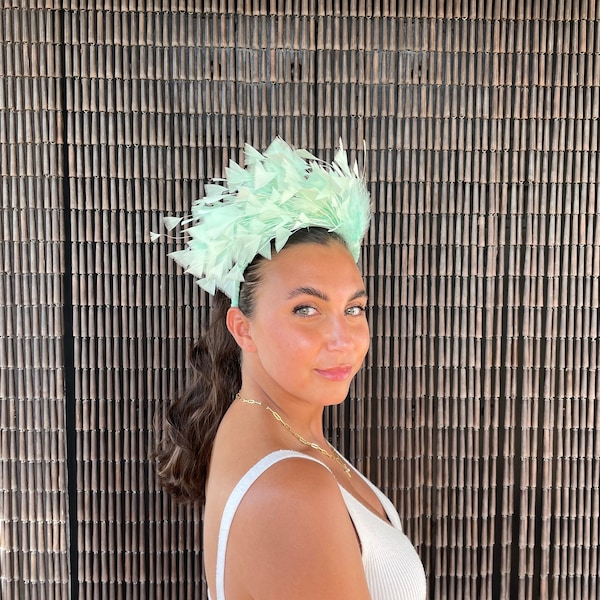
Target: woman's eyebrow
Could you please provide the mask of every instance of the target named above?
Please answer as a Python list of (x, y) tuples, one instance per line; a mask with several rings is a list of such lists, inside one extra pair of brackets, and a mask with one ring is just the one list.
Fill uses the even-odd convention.
[(358, 289), (349, 299), (350, 302), (359, 298), (366, 298), (367, 294), (366, 290), (362, 289)]
[[(308, 295), (316, 297), (324, 301), (328, 301), (329, 297), (321, 291), (315, 288), (308, 286), (301, 286), (291, 291), (288, 295), (288, 299), (291, 299), (301, 295)], [(353, 294), (351, 296), (348, 301), (350, 302), (359, 298), (367, 297), (367, 292), (363, 289), (359, 289)]]
[(297, 288), (296, 288), (289, 293), (288, 296), (289, 299), (302, 295), (309, 295), (314, 296), (320, 299), (325, 301), (329, 300), (328, 296), (319, 290), (315, 288), (308, 286), (302, 286)]

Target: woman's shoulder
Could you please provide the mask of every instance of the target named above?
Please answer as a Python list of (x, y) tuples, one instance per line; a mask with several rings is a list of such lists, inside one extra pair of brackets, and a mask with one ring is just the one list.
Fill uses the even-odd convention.
[(307, 506), (311, 505), (310, 501), (316, 492), (324, 499), (327, 495), (333, 501), (343, 500), (336, 478), (328, 467), (321, 461), (303, 452), (289, 449), (270, 449), (260, 454), (250, 450), (245, 457), (240, 457), (236, 460), (223, 460), (214, 470), (212, 479), (217, 480), (215, 487), (221, 488), (220, 495), (223, 500), (227, 498), (228, 503), (238, 505), (243, 502), (246, 510), (251, 510), (254, 503), (261, 508), (268, 504), (284, 503), (292, 499), (297, 503), (307, 500)]
[(336, 478), (328, 467), (324, 463), (313, 457), (297, 450), (277, 449), (268, 453), (255, 463), (247, 472), (245, 476), (255, 480), (253, 495), (262, 501), (283, 499), (293, 497), (299, 500), (305, 497), (311, 498), (316, 492), (320, 494), (330, 494), (335, 498), (342, 498)]
[(307, 475), (313, 473), (323, 479), (330, 481), (335, 478), (329, 468), (322, 462), (312, 456), (298, 450), (284, 449), (276, 449), (270, 451), (257, 461), (248, 471), (245, 476), (251, 479), (256, 479), (268, 471), (273, 469), (279, 471), (278, 478), (283, 478), (287, 476), (296, 477), (301, 474)]
[[(267, 592), (274, 595), (265, 597), (289, 597), (290, 589), (295, 590), (299, 597), (314, 597), (315, 592), (329, 598), (364, 597), (357, 590), (366, 591), (359, 544), (337, 480), (327, 466), (315, 459), (299, 452), (294, 452), (275, 462), (258, 477), (240, 504), (231, 536), (229, 550), (244, 556), (244, 560), (234, 561), (245, 570), (238, 574), (261, 597)], [(356, 574), (348, 579), (348, 572)], [(276, 589), (283, 595), (276, 596)], [(269, 454), (263, 460), (269, 460)]]

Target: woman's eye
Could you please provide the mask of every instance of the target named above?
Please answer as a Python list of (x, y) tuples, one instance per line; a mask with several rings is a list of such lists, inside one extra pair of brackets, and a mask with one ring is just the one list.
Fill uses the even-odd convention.
[(294, 313), (299, 315), (302, 316), (311, 316), (315, 315), (317, 311), (314, 307), (306, 305), (302, 305), (304, 306), (299, 306), (294, 309)]
[(357, 306), (352, 306), (348, 308), (346, 312), (350, 315), (353, 316), (358, 316), (362, 315), (366, 313), (366, 306), (360, 305), (355, 305)]

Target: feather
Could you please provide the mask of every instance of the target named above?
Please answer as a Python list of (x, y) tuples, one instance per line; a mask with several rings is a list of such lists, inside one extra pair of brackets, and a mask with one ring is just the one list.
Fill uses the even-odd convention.
[(165, 216), (162, 218), (164, 226), (168, 230), (166, 231), (170, 231), (179, 225), (183, 218), (179, 217), (171, 217)]

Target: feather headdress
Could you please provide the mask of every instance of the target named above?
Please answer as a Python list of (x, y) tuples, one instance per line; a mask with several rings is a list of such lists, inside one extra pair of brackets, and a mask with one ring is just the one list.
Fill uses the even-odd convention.
[[(240, 285), (246, 268), (258, 254), (270, 260), (272, 247), (279, 253), (293, 232), (309, 227), (319, 227), (335, 232), (343, 238), (355, 260), (358, 260), (361, 241), (367, 230), (370, 218), (370, 199), (364, 180), (359, 174), (356, 163), (350, 169), (346, 153), (341, 144), (331, 164), (322, 162), (306, 150), (292, 148), (280, 138), (276, 138), (262, 154), (250, 145), (245, 145), (245, 169), (231, 160), (223, 184), (215, 183), (205, 185), (206, 196), (194, 202), (191, 217), (165, 217), (164, 222), (167, 230), (182, 224), (187, 242), (186, 248), (168, 254), (188, 272), (198, 278), (198, 285), (213, 295), (218, 288), (231, 298), (233, 306), (237, 306)], [(160, 237), (157, 233), (152, 235), (153, 240)]]

